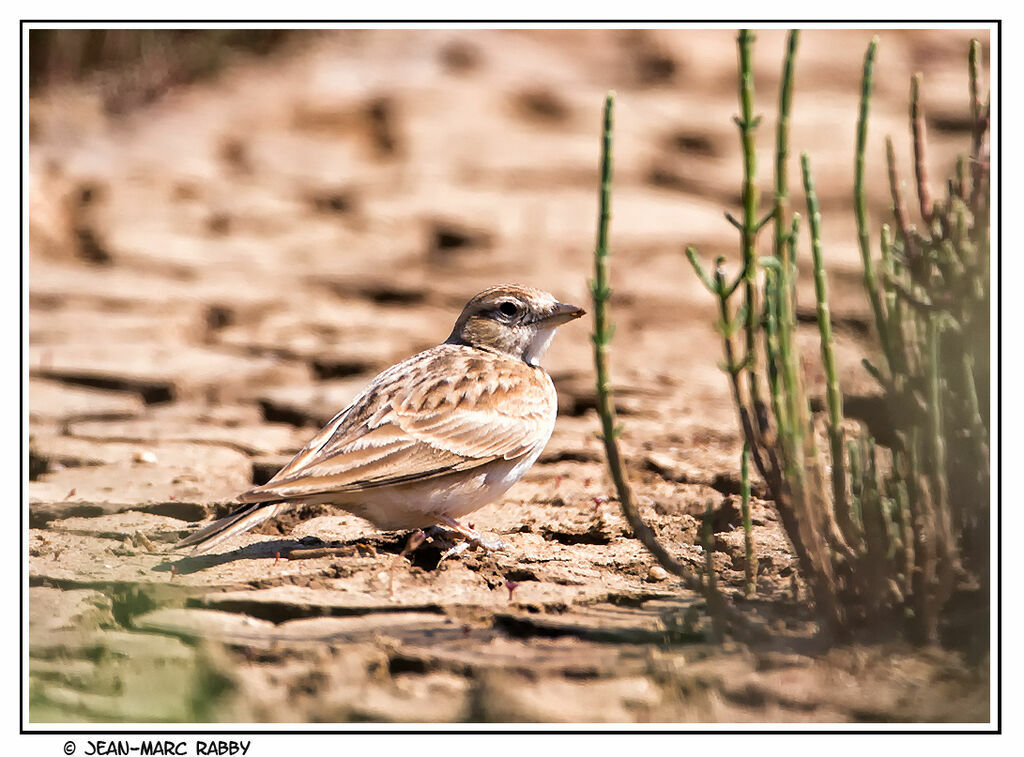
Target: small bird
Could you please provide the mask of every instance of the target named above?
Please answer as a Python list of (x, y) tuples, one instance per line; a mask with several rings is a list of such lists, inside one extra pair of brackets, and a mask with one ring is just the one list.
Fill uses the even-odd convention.
[(488, 541), (458, 520), (503, 495), (537, 460), (553, 431), (557, 411), (556, 392), (549, 375), (537, 364), (559, 326), (586, 314), (581, 308), (559, 302), (549, 292), (511, 283), (490, 288), (470, 299), (446, 341), (384, 370), (267, 483), (238, 496), (244, 506), (177, 543), (176, 548), (194, 545), (200, 553), (281, 513), (296, 504), (331, 504), (368, 520), (382, 530), (407, 530), (441, 526), (454, 530), (467, 540), (448, 552), (457, 553), (472, 545), (494, 550), (504, 545)]

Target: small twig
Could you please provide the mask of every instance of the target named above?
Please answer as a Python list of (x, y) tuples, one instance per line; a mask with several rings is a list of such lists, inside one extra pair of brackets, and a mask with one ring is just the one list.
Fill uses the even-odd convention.
[(284, 555), (287, 560), (314, 559), (322, 557), (339, 556), (350, 556), (356, 553), (358, 547), (351, 545), (346, 546), (336, 547), (303, 548), (290, 550)]
[(861, 363), (865, 369), (879, 384), (882, 388), (888, 391), (891, 389), (891, 385), (883, 375), (879, 369), (866, 358), (862, 358)]

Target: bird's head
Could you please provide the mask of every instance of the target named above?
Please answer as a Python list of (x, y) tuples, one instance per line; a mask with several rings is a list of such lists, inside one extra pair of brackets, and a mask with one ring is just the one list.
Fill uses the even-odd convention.
[(446, 343), (461, 344), (493, 350), (522, 360), (531, 365), (536, 365), (550, 342), (557, 327), (586, 314), (582, 308), (559, 302), (553, 295), (538, 289), (516, 284), (508, 284), (490, 288), (476, 295), (467, 303)]

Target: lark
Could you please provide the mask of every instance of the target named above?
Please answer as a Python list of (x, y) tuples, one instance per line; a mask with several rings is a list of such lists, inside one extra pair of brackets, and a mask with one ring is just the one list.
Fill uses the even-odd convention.
[(473, 297), (466, 305), (446, 341), (384, 370), (268, 482), (237, 497), (244, 506), (182, 540), (177, 547), (195, 546), (196, 552), (204, 552), (299, 504), (330, 504), (366, 519), (382, 530), (408, 530), (441, 527), (453, 530), (466, 539), (450, 553), (472, 546), (491, 550), (505, 545), (487, 540), (458, 520), (501, 497), (535, 463), (552, 434), (557, 412), (556, 391), (549, 375), (538, 363), (558, 327), (585, 314), (581, 308), (559, 302), (552, 294), (526, 286), (512, 284), (489, 288)]

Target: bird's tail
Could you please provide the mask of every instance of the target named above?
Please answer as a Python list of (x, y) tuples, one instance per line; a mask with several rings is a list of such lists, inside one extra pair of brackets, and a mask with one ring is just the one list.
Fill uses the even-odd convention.
[(195, 553), (204, 553), (225, 540), (248, 531), (263, 522), (281, 513), (289, 507), (289, 503), (279, 501), (275, 502), (260, 502), (247, 505), (225, 517), (220, 519), (188, 536), (173, 547), (177, 549), (195, 545)]

